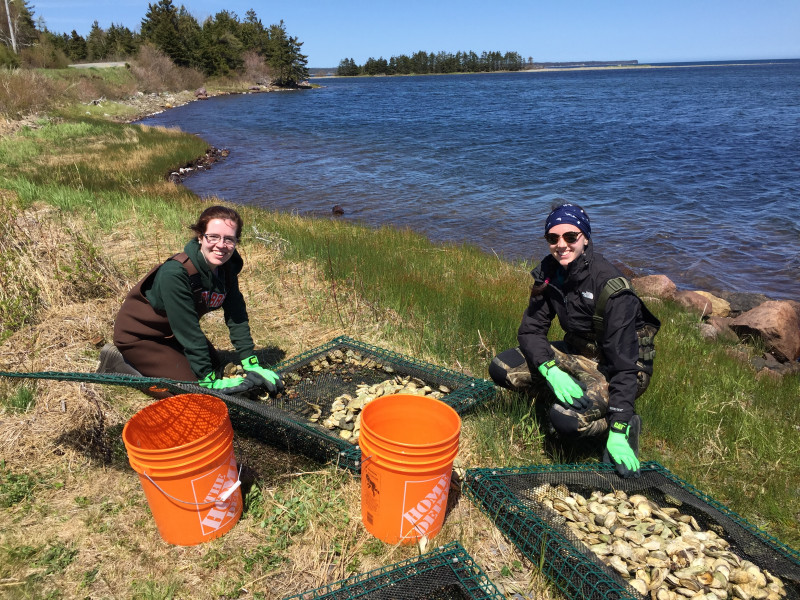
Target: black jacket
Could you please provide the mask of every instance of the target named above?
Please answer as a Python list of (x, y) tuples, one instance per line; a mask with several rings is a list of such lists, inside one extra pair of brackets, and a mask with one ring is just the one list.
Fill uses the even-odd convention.
[[(591, 240), (583, 254), (564, 268), (549, 254), (532, 273), (536, 287), (548, 282), (540, 295), (532, 295), (518, 332), (518, 342), (532, 373), (537, 373), (540, 365), (555, 357), (547, 337), (553, 318), (557, 316), (563, 331), (594, 338), (593, 319), (596, 300), (608, 280), (622, 275), (619, 271), (598, 253), (594, 253)], [(609, 383), (609, 419), (611, 423), (618, 421), (628, 422), (634, 412), (634, 401), (636, 396), (639, 349), (637, 329), (644, 325), (640, 300), (633, 292), (623, 291), (609, 298), (604, 315), (604, 335), (597, 342), (602, 353), (600, 368)]]

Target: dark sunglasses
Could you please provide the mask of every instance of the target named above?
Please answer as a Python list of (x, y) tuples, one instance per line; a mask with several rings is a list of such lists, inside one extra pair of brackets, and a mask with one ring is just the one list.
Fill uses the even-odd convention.
[(568, 231), (561, 235), (554, 233), (546, 233), (544, 236), (548, 244), (553, 245), (557, 244), (560, 238), (563, 237), (564, 241), (568, 244), (574, 244), (579, 239), (583, 232), (576, 232)]

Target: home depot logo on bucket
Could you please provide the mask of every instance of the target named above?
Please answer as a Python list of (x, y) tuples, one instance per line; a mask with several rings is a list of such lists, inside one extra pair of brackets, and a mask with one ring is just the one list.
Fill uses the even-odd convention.
[(221, 494), (238, 483), (237, 465), (232, 448), (227, 462), (215, 470), (190, 480), (196, 503), (204, 505), (210, 503), (214, 503), (209, 509), (202, 509), (199, 505), (197, 511), (203, 537), (219, 529), (237, 516), (239, 511), (240, 494), (233, 494), (225, 501), (218, 500)]
[(369, 532), (386, 543), (410, 543), (424, 536), (431, 539), (438, 533), (444, 523), (453, 462), (458, 451), (460, 418), (453, 408), (436, 399), (418, 395), (388, 395), (374, 400), (363, 408), (359, 444), (363, 457), (361, 476), (362, 521)]
[(145, 407), (133, 416), (124, 427), (122, 435), (131, 467), (137, 472), (160, 536), (168, 543), (187, 546), (202, 543), (224, 534), (234, 526), (242, 514), (243, 504), (233, 445), (233, 431), (225, 403), (217, 397), (201, 394), (182, 394), (163, 399)]
[(423, 481), (406, 481), (403, 500), (403, 509), (400, 530), (400, 537), (404, 538), (409, 535), (416, 537), (438, 532), (442, 522), (443, 512), (447, 502), (451, 476), (451, 470), (439, 477)]
[[(426, 479), (407, 479), (401, 482), (402, 489), (393, 487), (399, 482), (391, 480), (393, 484), (384, 490), (388, 493), (386, 505), (381, 508), (381, 474), (379, 469), (370, 466), (365, 469), (363, 474), (366, 485), (362, 489), (362, 502), (366, 510), (364, 514), (365, 524), (369, 531), (387, 543), (408, 542), (423, 536), (433, 537), (442, 527), (451, 479), (451, 471)], [(391, 513), (400, 516), (399, 532), (387, 519)], [(395, 496), (394, 490), (403, 493)]]

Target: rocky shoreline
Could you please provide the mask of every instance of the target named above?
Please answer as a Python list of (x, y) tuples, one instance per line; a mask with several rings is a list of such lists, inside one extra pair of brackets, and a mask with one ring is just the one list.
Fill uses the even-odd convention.
[(698, 327), (703, 338), (709, 340), (720, 339), (750, 345), (754, 343), (764, 348), (764, 354), (755, 356), (744, 348), (733, 347), (730, 351), (731, 356), (750, 364), (758, 376), (768, 375), (779, 376), (800, 374), (800, 302), (789, 300), (774, 301), (762, 294), (696, 290), (682, 292), (666, 275), (652, 275), (641, 277), (632, 277), (631, 282), (637, 293), (646, 301), (650, 297), (675, 301), (699, 317)]
[[(238, 94), (248, 94), (273, 92), (282, 89), (272, 86), (258, 86), (251, 86), (248, 90), (239, 92), (224, 92), (210, 93), (204, 88), (199, 88), (193, 92), (185, 91), (176, 93), (166, 92), (145, 94), (141, 92), (119, 103), (135, 108), (137, 114), (132, 118), (128, 118), (123, 122), (134, 123), (140, 120), (195, 101), (205, 100), (215, 96)], [(183, 165), (167, 174), (165, 178), (174, 183), (179, 184), (190, 175), (205, 170), (228, 157), (230, 153), (229, 149), (209, 146), (204, 155)]]

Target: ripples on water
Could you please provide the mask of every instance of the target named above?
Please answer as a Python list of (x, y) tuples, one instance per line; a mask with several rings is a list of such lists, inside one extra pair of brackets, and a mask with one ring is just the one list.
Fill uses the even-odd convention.
[(582, 203), (592, 219), (596, 249), (642, 274), (666, 273), (682, 288), (760, 292), (776, 298), (800, 298), (800, 143), (800, 61), (764, 65), (538, 73), (320, 80), (325, 88), (308, 91), (220, 97), (174, 109), (143, 121), (197, 133), (213, 145), (232, 149), (229, 160), (185, 182), (197, 194), (304, 214), (330, 214), (332, 205), (343, 205), (346, 218), (374, 225), (387, 224), (412, 228), (438, 241), (469, 242), (512, 259), (544, 256), (543, 221), (554, 198), (563, 198)]

